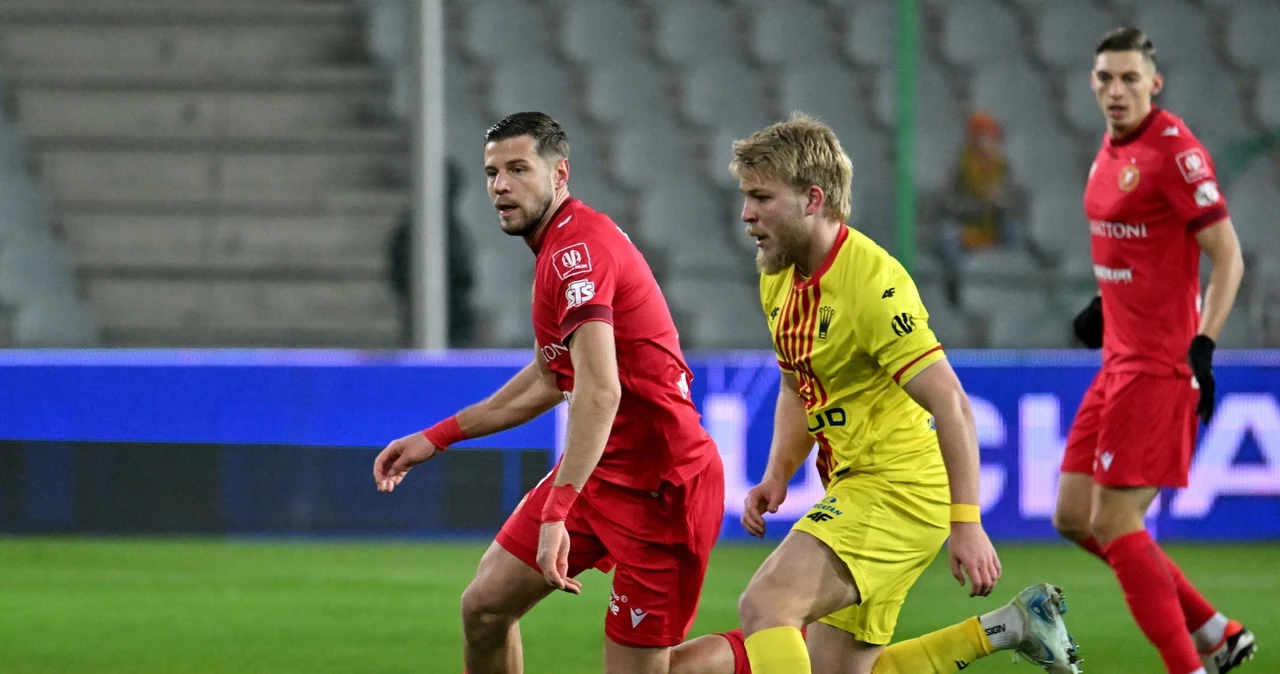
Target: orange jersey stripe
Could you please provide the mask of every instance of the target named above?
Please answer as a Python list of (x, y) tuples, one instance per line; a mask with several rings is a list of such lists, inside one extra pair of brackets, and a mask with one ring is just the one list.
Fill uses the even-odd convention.
[(796, 366), (796, 358), (792, 347), (794, 326), (795, 321), (794, 314), (796, 310), (794, 296), (789, 294), (784, 302), (775, 330), (775, 345), (777, 350), (793, 370)]
[(921, 354), (904, 366), (896, 373), (893, 376), (895, 383), (900, 383), (901, 376), (908, 371), (911, 367), (930, 354), (943, 349), (942, 345), (938, 345)]
[(822, 484), (826, 486), (829, 484), (833, 458), (833, 449), (830, 442), (822, 431), (815, 434), (819, 450), (816, 464)]

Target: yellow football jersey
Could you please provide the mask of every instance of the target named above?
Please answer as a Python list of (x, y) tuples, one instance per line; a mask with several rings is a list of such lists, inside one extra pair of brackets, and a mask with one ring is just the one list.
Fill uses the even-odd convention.
[(945, 484), (947, 479), (932, 419), (901, 387), (927, 366), (944, 358), (942, 347), (928, 325), (928, 315), (912, 279), (898, 261), (869, 238), (843, 225), (833, 248), (813, 277), (804, 278), (793, 268), (760, 278), (761, 297), (781, 369), (796, 375), (808, 416), (808, 427), (819, 448), (818, 467), (825, 484), (856, 473), (873, 474), (890, 481)]

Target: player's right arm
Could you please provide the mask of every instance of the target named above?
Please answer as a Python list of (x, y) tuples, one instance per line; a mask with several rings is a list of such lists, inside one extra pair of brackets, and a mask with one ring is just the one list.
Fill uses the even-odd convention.
[(754, 536), (763, 537), (765, 531), (764, 512), (776, 513), (778, 508), (785, 500), (788, 483), (811, 453), (814, 442), (808, 431), (807, 413), (799, 393), (798, 381), (793, 373), (784, 371), (775, 410), (774, 430), (767, 467), (762, 482), (751, 490), (746, 498), (742, 520), (743, 528)]
[(416, 432), (393, 441), (377, 457), (372, 471), (378, 491), (392, 491), (403, 479), (409, 469), (430, 459), (454, 442), (469, 438), (482, 437), (518, 426), (535, 418), (556, 406), (564, 397), (555, 384), (555, 379), (540, 354), (535, 354), (535, 360), (524, 367), (492, 395), (423, 432)]

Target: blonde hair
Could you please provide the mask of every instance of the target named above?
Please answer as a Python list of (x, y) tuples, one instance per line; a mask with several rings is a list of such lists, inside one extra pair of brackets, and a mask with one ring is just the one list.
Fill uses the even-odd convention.
[(773, 124), (733, 144), (733, 158), (728, 168), (737, 179), (778, 179), (799, 191), (806, 191), (812, 184), (821, 188), (825, 196), (824, 215), (841, 223), (849, 221), (851, 207), (852, 163), (832, 129), (817, 118), (798, 112), (792, 114), (789, 120)]

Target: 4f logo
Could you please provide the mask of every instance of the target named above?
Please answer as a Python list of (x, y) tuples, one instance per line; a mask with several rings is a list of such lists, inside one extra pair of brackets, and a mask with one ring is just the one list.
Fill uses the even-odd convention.
[(892, 322), (892, 327), (896, 335), (900, 337), (910, 333), (915, 329), (915, 324), (914, 317), (908, 313), (903, 313), (893, 317)]
[(565, 294), (568, 308), (575, 308), (584, 304), (594, 298), (595, 294), (595, 286), (593, 282), (589, 280), (580, 280), (570, 283), (566, 289)]
[(774, 307), (769, 315), (769, 319), (772, 321), (776, 319), (780, 311), (780, 307)]
[(823, 512), (811, 512), (805, 518), (817, 523), (822, 523), (834, 519), (833, 515)]
[(824, 306), (819, 309), (819, 319), (818, 323), (819, 331), (818, 337), (821, 339), (826, 339), (835, 310), (832, 307)]

